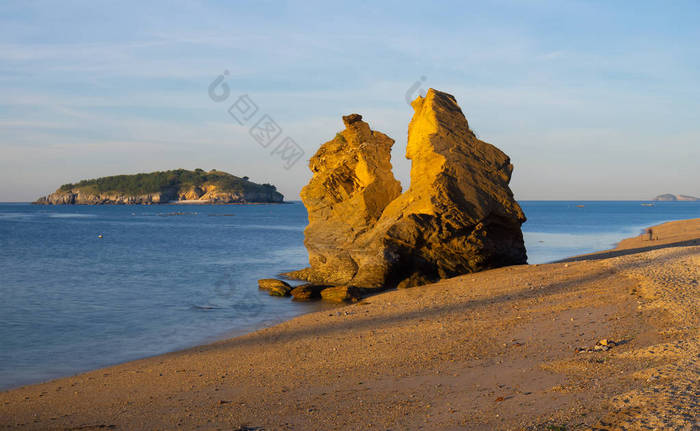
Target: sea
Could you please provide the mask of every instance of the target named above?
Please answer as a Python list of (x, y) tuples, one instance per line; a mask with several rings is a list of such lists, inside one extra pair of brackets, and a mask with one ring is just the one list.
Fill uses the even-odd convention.
[[(165, 353), (252, 331), (306, 313), (335, 306), (318, 302), (300, 303), (284, 298), (271, 297), (257, 289), (257, 280), (307, 266), (307, 256), (303, 243), (303, 230), (307, 223), (307, 213), (300, 201), (286, 204), (253, 205), (70, 206), (39, 206), (22, 203), (0, 203), (0, 390), (30, 384), (140, 358)], [(666, 221), (700, 217), (700, 202), (569, 201), (520, 201), (528, 221), (522, 226), (530, 263), (550, 262), (576, 255), (610, 248), (623, 238), (639, 234), (643, 228)]]

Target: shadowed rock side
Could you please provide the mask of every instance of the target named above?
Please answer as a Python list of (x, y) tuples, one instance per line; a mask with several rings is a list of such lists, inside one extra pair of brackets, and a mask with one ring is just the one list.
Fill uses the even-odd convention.
[(358, 237), (373, 227), (387, 205), (401, 193), (401, 184), (393, 177), (389, 154), (395, 141), (382, 133), (372, 130), (358, 113), (343, 117), (346, 128), (333, 139), (323, 144), (310, 160), (309, 166), (314, 175), (307, 186), (302, 189), (301, 197), (308, 212), (309, 224), (305, 231), (305, 244), (308, 250), (311, 269), (290, 273), (293, 277), (324, 284), (342, 285), (349, 283), (358, 271), (358, 263), (351, 254)]
[[(397, 187), (373, 196), (374, 189), (364, 188), (357, 196), (358, 182), (327, 182), (325, 178), (348, 178), (347, 172), (357, 172), (350, 144), (345, 149), (335, 140), (334, 154), (346, 154), (345, 158), (323, 163), (326, 143), (312, 160), (311, 167), (314, 177), (302, 193), (302, 199), (309, 210), (310, 220), (305, 243), (310, 253), (310, 268), (290, 274), (316, 283), (342, 284), (367, 288), (410, 287), (457, 275), (506, 265), (526, 263), (526, 252), (520, 226), (526, 219), (508, 186), (513, 168), (508, 156), (494, 146), (477, 139), (453, 96), (430, 89), (425, 98), (419, 97), (412, 104), (415, 111), (408, 133), (407, 158), (412, 160), (410, 188), (398, 197)], [(382, 164), (362, 166), (362, 170), (370, 172), (382, 171), (381, 177), (393, 185), (388, 154), (389, 146)], [(342, 202), (342, 206), (331, 206), (320, 212), (318, 202)], [(355, 205), (370, 201), (375, 203), (370, 213), (367, 205)], [(339, 235), (332, 235), (337, 226), (344, 226)], [(382, 212), (375, 221), (376, 210)]]

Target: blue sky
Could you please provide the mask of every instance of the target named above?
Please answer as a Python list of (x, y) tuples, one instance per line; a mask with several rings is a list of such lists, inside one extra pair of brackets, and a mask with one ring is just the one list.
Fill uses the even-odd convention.
[[(292, 201), (310, 176), (304, 160), (342, 128), (341, 115), (359, 112), (372, 127), (396, 139), (392, 160), (397, 175), (407, 187), (410, 164), (404, 159), (407, 126), (413, 112), (404, 99), (408, 88), (425, 76), (424, 88), (432, 87), (455, 95), (476, 134), (511, 155), (516, 170), (511, 184), (517, 199), (646, 199), (662, 192), (700, 194), (700, 28), (700, 2), (654, 2), (500, 1), (458, 2), (223, 2), (170, 1), (166, 2), (96, 1), (22, 1), (0, 2), (0, 201), (27, 201), (52, 191), (65, 182), (107, 175), (179, 168), (221, 169), (260, 182), (273, 182)], [(266, 114), (305, 151), (304, 159), (289, 169), (228, 115), (228, 106), (245, 93), (259, 106), (258, 115)], [(230, 99), (217, 103), (208, 98), (208, 85), (226, 69)]]

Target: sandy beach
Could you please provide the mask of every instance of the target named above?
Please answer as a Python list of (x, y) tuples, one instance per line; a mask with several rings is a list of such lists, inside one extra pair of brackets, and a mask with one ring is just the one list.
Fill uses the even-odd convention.
[(385, 292), (341, 308), (309, 314), (257, 332), (207, 345), (0, 393), (0, 429), (83, 430), (109, 429), (138, 430), (203, 429), (249, 430), (414, 429), (535, 430), (698, 429), (699, 368), (699, 310), (700, 218), (654, 226), (654, 240), (638, 237), (624, 240), (614, 249), (549, 264), (512, 266), (458, 277), (422, 287)]

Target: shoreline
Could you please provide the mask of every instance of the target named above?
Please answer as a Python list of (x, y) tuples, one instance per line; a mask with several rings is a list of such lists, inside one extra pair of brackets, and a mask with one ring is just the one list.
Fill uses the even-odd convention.
[[(308, 403), (310, 395), (301, 396), (300, 390), (305, 389), (304, 394), (310, 390), (311, 395), (322, 387), (325, 391), (336, 388), (331, 399), (350, 409), (354, 404), (348, 404), (350, 398), (337, 391), (345, 386), (349, 394), (366, 396), (373, 409), (383, 414), (370, 414), (374, 423), (415, 428), (427, 418), (423, 414), (417, 423), (413, 414), (406, 414), (413, 419), (405, 423), (393, 408), (383, 412), (379, 398), (386, 400), (392, 394), (390, 381), (397, 380), (409, 385), (414, 394), (440, 396), (434, 389), (415, 388), (415, 379), (439, 381), (438, 386), (450, 386), (451, 382), (439, 376), (447, 375), (443, 369), (433, 376), (434, 369), (454, 365), (454, 361), (473, 364), (460, 370), (480, 379), (486, 378), (477, 371), (498, 369), (503, 372), (526, 365), (528, 356), (517, 355), (510, 359), (510, 368), (501, 366), (496, 358), (509, 356), (501, 352), (494, 357), (490, 348), (503, 343), (487, 346), (475, 345), (469, 337), (462, 339), (462, 345), (444, 349), (445, 345), (451, 345), (450, 340), (441, 336), (441, 331), (453, 332), (451, 327), (431, 322), (430, 316), (441, 316), (440, 319), (451, 320), (454, 326), (464, 326), (464, 322), (454, 320), (454, 313), (461, 310), (475, 308), (470, 303), (477, 301), (480, 307), (472, 311), (485, 311), (496, 304), (502, 303), (515, 306), (519, 296), (527, 297), (531, 292), (534, 298), (539, 294), (535, 289), (546, 289), (537, 284), (560, 285), (550, 294), (559, 301), (566, 301), (567, 289), (576, 289), (591, 283), (596, 284), (600, 295), (612, 295), (614, 304), (620, 305), (620, 311), (628, 313), (622, 324), (628, 332), (645, 325), (635, 313), (637, 301), (628, 302), (630, 295), (629, 290), (635, 289), (628, 276), (622, 275), (627, 269), (622, 266), (615, 269), (614, 274), (608, 274), (610, 267), (615, 267), (617, 261), (649, 254), (669, 254), (678, 249), (685, 250), (689, 248), (697, 252), (699, 219), (663, 223), (653, 228), (660, 233), (660, 239), (652, 244), (645, 244), (637, 237), (624, 239), (613, 249), (574, 257), (553, 263), (515, 266), (465, 275), (426, 286), (401, 291), (389, 290), (352, 305), (345, 306), (329, 314), (327, 310), (305, 314), (290, 320), (234, 338), (225, 339), (187, 349), (125, 363), (47, 382), (7, 390), (0, 393), (0, 427), (18, 427), (29, 429), (51, 426), (82, 426), (99, 422), (107, 425), (114, 424), (120, 428), (131, 429), (142, 426), (146, 428), (165, 428), (176, 427), (193, 428), (196, 424), (207, 425), (206, 419), (219, 418), (215, 423), (241, 427), (243, 423), (260, 424), (277, 429), (283, 424), (283, 418), (303, 429), (302, 425), (320, 415), (312, 413), (335, 409), (318, 393), (311, 401), (312, 407), (294, 408), (284, 407), (284, 413), (268, 419), (264, 412), (269, 412), (265, 404), (254, 406), (244, 402), (246, 398), (260, 398), (270, 401), (277, 396), (293, 391)], [(177, 393), (185, 399), (185, 412), (199, 406), (211, 414), (197, 414), (178, 416), (178, 422), (172, 422), (174, 415), (164, 412), (167, 396), (161, 400), (159, 413), (146, 413), (149, 403), (144, 401), (148, 397), (159, 399), (165, 393)], [(415, 345), (411, 351), (420, 357), (419, 363), (396, 356), (395, 349), (385, 349), (395, 344), (394, 338), (388, 329), (397, 330), (397, 338), (402, 338), (404, 344)], [(135, 390), (140, 394), (133, 407), (125, 409), (134, 412), (124, 417), (115, 414), (117, 402)], [(393, 308), (399, 308), (401, 312), (408, 312), (405, 319), (416, 322), (414, 326), (422, 331), (407, 338), (399, 336), (410, 330), (402, 325), (404, 319), (398, 320), (391, 317)], [(472, 333), (490, 341), (499, 338), (500, 334), (467, 318)], [(328, 428), (346, 428), (367, 418), (349, 413), (344, 423), (334, 423), (328, 415), (324, 416)], [(498, 428), (503, 425), (504, 415), (498, 415), (498, 420), (484, 416), (480, 412), (478, 421), (471, 423), (476, 428), (494, 425)], [(430, 415), (429, 423), (460, 425), (459, 421), (451, 422), (452, 413), (443, 411), (438, 415)], [(76, 391), (70, 405), (61, 402), (63, 388), (87, 385), (83, 391)], [(89, 393), (94, 395), (102, 379), (109, 388), (107, 399), (91, 402)], [(524, 316), (511, 316), (501, 332), (513, 335)], [(608, 292), (604, 289), (611, 283), (600, 284), (598, 278), (616, 282), (626, 287), (624, 295)], [(507, 405), (509, 400), (521, 396), (507, 395), (492, 397), (487, 407), (492, 409), (494, 401), (498, 407)], [(529, 346), (530, 342), (521, 334), (512, 341), (505, 341), (507, 351), (514, 347)], [(373, 363), (380, 371), (378, 376), (357, 368), (356, 361)], [(242, 364), (227, 366), (226, 363), (236, 357), (254, 357), (259, 359), (246, 365)], [(358, 383), (376, 386), (371, 393), (367, 393), (365, 388), (347, 385), (347, 380), (357, 380), (358, 375), (364, 382)], [(487, 291), (471, 288), (465, 293), (462, 286), (481, 285), (488, 281), (495, 288)], [(341, 374), (334, 378), (331, 371), (334, 358), (343, 365)], [(468, 344), (474, 351), (485, 350), (474, 357), (464, 354), (460, 347)], [(554, 313), (562, 314), (576, 308), (573, 303), (566, 306), (559, 304)], [(39, 422), (23, 422), (32, 409), (40, 415)], [(239, 385), (228, 386), (221, 383), (230, 375), (237, 376)], [(345, 328), (330, 331), (340, 336), (329, 338), (323, 324)], [(627, 342), (620, 349), (631, 349), (634, 339), (625, 341), (624, 331), (618, 330), (620, 339)], [(134, 374), (145, 374), (144, 389), (134, 385), (139, 379), (134, 380)], [(582, 280), (568, 280), (566, 273), (575, 268)], [(349, 338), (365, 347), (364, 351), (358, 351), (344, 339)], [(305, 362), (309, 362), (326, 373), (321, 373), (322, 378), (311, 371)], [(310, 383), (306, 385), (288, 377), (297, 376), (300, 372)], [(377, 315), (372, 321), (377, 324), (367, 325), (363, 320), (364, 314)], [(474, 295), (466, 302), (454, 300), (453, 295)], [(368, 359), (362, 354), (370, 350), (377, 352), (377, 360)], [(240, 413), (229, 412), (225, 419), (218, 415), (223, 410), (230, 410), (237, 406)], [(320, 345), (308, 336), (315, 333), (326, 341)], [(536, 349), (529, 354), (529, 358), (541, 356), (544, 349)], [(553, 376), (541, 374), (542, 367), (536, 367), (536, 374), (546, 380)], [(280, 385), (274, 379), (282, 380), (282, 386), (289, 386), (285, 392), (283, 387), (277, 392), (273, 389)], [(479, 391), (473, 388), (466, 396), (476, 399)], [(313, 347), (327, 354), (320, 356), (311, 349), (300, 348)], [(527, 380), (519, 380), (514, 373), (509, 379), (525, 384)], [(192, 383), (192, 387), (183, 386), (180, 377)], [(443, 355), (451, 356), (453, 360), (445, 365)], [(232, 401), (236, 397), (243, 400), (245, 407)], [(559, 366), (550, 364), (548, 370), (561, 370)], [(576, 405), (578, 409), (590, 407), (584, 402)], [(193, 394), (206, 392), (210, 396), (203, 398)], [(522, 423), (526, 415), (522, 414), (514, 419)], [(177, 376), (180, 372), (175, 368), (184, 365), (183, 375)], [(415, 338), (423, 339), (426, 344), (415, 344)], [(440, 293), (441, 289), (449, 293), (447, 300)], [(478, 315), (489, 317), (496, 314), (482, 312)], [(270, 357), (276, 358), (278, 367), (274, 367)], [(191, 368), (200, 369), (197, 374), (186, 370)], [(12, 424), (6, 420), (11, 416), (17, 420)], [(596, 322), (593, 326), (604, 326), (608, 323)], [(288, 370), (290, 355), (294, 365)], [(576, 379), (575, 372), (573, 377), (569, 375), (563, 380)], [(556, 335), (556, 328), (550, 328), (551, 335)], [(263, 393), (257, 388), (260, 382), (264, 388)], [(343, 353), (337, 353), (340, 346), (344, 347)], [(608, 328), (608, 332), (615, 333), (615, 328)], [(65, 417), (57, 414), (70, 411)], [(538, 413), (528, 410), (527, 416)], [(534, 403), (547, 410), (539, 401)], [(528, 286), (525, 293), (521, 290), (524, 285)], [(579, 319), (572, 315), (571, 323)], [(567, 391), (552, 391), (561, 395)], [(601, 401), (590, 399), (588, 404)], [(569, 366), (563, 368), (566, 372), (571, 371)], [(560, 411), (549, 413), (561, 416)], [(541, 306), (553, 305), (545, 301)], [(306, 361), (300, 360), (299, 355), (304, 356)], [(436, 343), (436, 338), (446, 344)], [(213, 398), (211, 403), (202, 401)], [(95, 402), (100, 408), (93, 409)], [(514, 309), (523, 309), (522, 304)], [(399, 384), (399, 393), (404, 392)], [(565, 416), (557, 420), (566, 421)], [(330, 350), (335, 343), (339, 346)], [(235, 352), (242, 356), (230, 355)], [(134, 422), (137, 418), (144, 422)], [(423, 358), (426, 354), (433, 357)], [(76, 408), (71, 406), (76, 401)], [(372, 338), (374, 342), (366, 341)], [(551, 396), (551, 390), (546, 393)]]
[[(290, 318), (279, 318), (271, 317), (261, 324), (253, 324), (240, 328), (235, 328), (221, 331), (218, 335), (209, 336), (189, 345), (153, 355), (134, 358), (127, 361), (120, 361), (95, 368), (88, 368), (77, 370), (73, 373), (31, 383), (24, 384), (4, 388), (0, 387), (0, 393), (31, 386), (49, 383), (55, 380), (72, 377), (79, 375), (136, 361), (149, 359), (188, 350), (247, 335), (276, 326), (307, 314), (345, 306), (350, 304), (344, 303), (324, 303), (327, 305), (321, 310), (307, 311), (297, 316)], [(579, 258), (604, 252), (610, 250), (601, 250), (547, 262), (528, 264), (533, 266), (569, 262)], [(623, 237), (613, 245), (612, 251), (621, 243), (633, 237)], [(373, 296), (397, 290), (396, 289), (380, 290), (370, 295)], [(173, 205), (178, 203), (164, 203), (151, 205), (133, 204), (140, 206), (160, 206)], [(75, 205), (60, 205), (65, 207), (78, 206), (105, 206), (101, 205), (73, 204)], [(657, 226), (682, 220), (661, 221), (653, 226)], [(646, 227), (633, 227), (628, 230), (630, 232), (642, 230)], [(284, 279), (302, 285), (303, 281), (280, 277)], [(220, 204), (223, 205), (264, 205), (268, 203), (259, 203), (257, 204)], [(289, 204), (296, 201), (286, 201), (281, 204)], [(281, 302), (289, 299), (280, 298)], [(280, 278), (278, 274), (273, 277)], [(619, 232), (621, 236), (626, 234)]]
[[(669, 228), (673, 228), (677, 223), (690, 223), (699, 221), (700, 218), (696, 219), (675, 220), (659, 222), (655, 224), (637, 229), (641, 232), (637, 235), (623, 238), (611, 249), (592, 252), (557, 260), (549, 263), (563, 263), (586, 260), (595, 257), (605, 256), (608, 257), (615, 257), (632, 253), (638, 253), (652, 250), (657, 248), (671, 245), (676, 246), (690, 246), (700, 244), (697, 240), (689, 239), (682, 233), (669, 233)], [(648, 240), (644, 238), (644, 230), (651, 229), (661, 236), (653, 240)]]
[[(323, 302), (322, 306), (310, 311), (305, 311), (300, 314), (290, 318), (279, 318), (272, 316), (259, 324), (250, 324), (245, 326), (222, 330), (216, 334), (205, 337), (195, 342), (178, 346), (172, 350), (146, 356), (135, 357), (125, 361), (120, 361), (104, 364), (96, 368), (88, 367), (74, 370), (67, 374), (57, 375), (44, 380), (39, 380), (14, 386), (0, 387), (0, 393), (25, 387), (47, 383), (57, 380), (137, 361), (179, 352), (246, 335), (275, 326), (293, 319), (299, 316), (344, 306), (349, 303)], [(602, 251), (593, 251), (593, 252), (545, 262), (530, 263), (526, 265), (543, 265), (552, 263), (567, 262), (578, 257), (597, 253)], [(617, 247), (619, 243), (629, 238), (624, 236), (644, 228), (645, 227), (631, 227), (623, 231), (619, 231), (621, 239), (612, 244), (613, 248)], [(215, 205), (257, 205), (302, 203), (299, 201), (287, 201), (280, 203), (224, 203)], [(49, 206), (60, 206), (64, 207), (87, 206), (91, 207), (100, 206), (128, 206), (123, 204), (105, 205), (73, 204), (71, 205), (45, 205)], [(304, 284), (303, 280), (290, 279), (278, 274), (273, 274), (272, 278), (278, 278), (298, 284)], [(177, 205), (177, 202), (148, 205), (142, 204), (131, 204), (135, 206), (156, 206)], [(372, 296), (392, 291), (397, 289), (388, 289), (371, 293)], [(7, 202), (0, 202), (0, 204), (14, 204), (31, 205), (32, 202), (15, 203)], [(680, 220), (661, 221), (657, 224), (663, 224)], [(583, 201), (560, 201), (573, 203)], [(279, 301), (286, 301), (288, 298), (280, 298)], [(587, 202), (604, 202), (602, 201), (584, 201)], [(316, 304), (322, 303), (319, 299)], [(558, 201), (546, 201), (550, 202), (560, 202)]]

